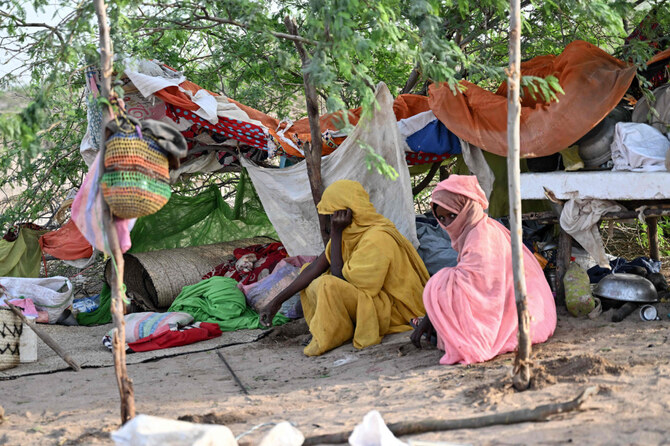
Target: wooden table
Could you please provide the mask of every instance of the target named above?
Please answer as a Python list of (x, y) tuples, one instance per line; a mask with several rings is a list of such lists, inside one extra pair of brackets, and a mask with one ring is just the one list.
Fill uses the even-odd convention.
[[(565, 201), (571, 199), (599, 199), (617, 201), (628, 210), (604, 214), (600, 221), (634, 219), (643, 214), (647, 225), (649, 239), (650, 259), (659, 260), (657, 223), (660, 216), (670, 216), (670, 172), (634, 172), (588, 171), (573, 172), (557, 171), (542, 173), (521, 173), (521, 199), (546, 199), (545, 189), (551, 191), (558, 200)], [(564, 298), (563, 277), (570, 262), (572, 243), (572, 237), (561, 229), (559, 235), (556, 282), (557, 302), (563, 304)], [(543, 223), (558, 223), (559, 204), (555, 212), (547, 212), (524, 214), (522, 219), (533, 220)]]

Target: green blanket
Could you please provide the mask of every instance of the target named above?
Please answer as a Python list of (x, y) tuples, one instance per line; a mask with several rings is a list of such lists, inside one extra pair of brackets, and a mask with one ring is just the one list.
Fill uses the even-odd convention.
[[(244, 294), (237, 288), (237, 283), (234, 279), (216, 276), (193, 285), (185, 286), (167, 311), (172, 312), (184, 312), (192, 315), (197, 322), (206, 322), (217, 323), (223, 331), (232, 331), (240, 329), (254, 329), (263, 328), (260, 323), (258, 314), (247, 306)], [(273, 320), (273, 325), (282, 325), (290, 320), (284, 316), (278, 313)]]
[(106, 324), (112, 322), (111, 310), (111, 288), (105, 283), (100, 293), (100, 300), (99, 307), (92, 312), (86, 313), (78, 313), (76, 317), (78, 324), (86, 326)]

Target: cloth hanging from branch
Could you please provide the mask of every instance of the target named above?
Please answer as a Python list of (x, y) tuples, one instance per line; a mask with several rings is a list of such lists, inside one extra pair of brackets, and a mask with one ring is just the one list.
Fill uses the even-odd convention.
[[(377, 86), (375, 95), (379, 106), (369, 119), (362, 120), (339, 148), (330, 155), (323, 157), (321, 169), (324, 188), (340, 179), (355, 180), (362, 184), (378, 212), (391, 220), (397, 228), (414, 246), (418, 246), (414, 217), (414, 208), (409, 175), (405, 162), (404, 145), (398, 131), (393, 108), (393, 99), (385, 84), (381, 83)], [(308, 180), (306, 162), (283, 169), (268, 169), (259, 167), (244, 158), (241, 163), (248, 171), (269, 218), (290, 255), (319, 255), (324, 249), (320, 234), (318, 219)], [(398, 178), (394, 181), (384, 177), (373, 168), (368, 170), (366, 159), (369, 147), (398, 172)]]
[(40, 268), (41, 252), (38, 241), (39, 237), (47, 232), (43, 230), (37, 230), (21, 227), (18, 231), (15, 239), (11, 241), (4, 239), (0, 239), (0, 277), (20, 277), (35, 278), (39, 277)]
[(46, 233), (39, 238), (39, 244), (43, 253), (51, 255), (58, 259), (65, 260), (89, 259), (93, 253), (93, 249), (90, 243), (84, 237), (78, 229), (73, 220), (69, 219), (67, 223), (57, 230)]

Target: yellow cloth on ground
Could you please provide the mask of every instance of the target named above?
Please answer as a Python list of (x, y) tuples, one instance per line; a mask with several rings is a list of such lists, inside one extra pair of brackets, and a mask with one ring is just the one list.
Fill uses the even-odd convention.
[[(353, 344), (357, 349), (380, 343), (383, 335), (410, 330), (409, 320), (425, 314), (422, 297), (424, 287), (430, 276), (417, 252), (408, 240), (398, 232), (392, 222), (376, 212), (367, 193), (357, 181), (341, 180), (328, 186), (318, 207), (319, 214), (329, 215), (338, 210), (351, 209), (353, 214), (352, 224), (344, 230), (342, 235), (343, 281), (327, 272), (312, 282), (300, 295), (305, 317), (313, 337), (309, 345), (303, 351), (308, 356), (319, 355), (343, 344), (353, 337)], [(330, 263), (331, 245), (329, 241), (325, 253)]]

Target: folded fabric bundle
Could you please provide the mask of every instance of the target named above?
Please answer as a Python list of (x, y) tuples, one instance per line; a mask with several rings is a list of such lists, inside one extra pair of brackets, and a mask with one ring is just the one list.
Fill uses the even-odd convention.
[[(168, 312), (183, 312), (192, 315), (195, 321), (217, 323), (222, 331), (232, 331), (240, 329), (257, 329), (262, 328), (258, 314), (247, 306), (244, 294), (239, 289), (235, 279), (215, 276), (193, 285), (184, 287), (170, 307)], [(273, 325), (282, 325), (290, 320), (284, 316), (278, 313), (273, 320)]]
[(128, 343), (128, 349), (134, 352), (140, 352), (156, 350), (186, 345), (215, 338), (222, 335), (222, 331), (216, 323), (197, 322), (183, 327), (172, 327), (168, 330), (163, 330), (135, 342)]
[(634, 171), (643, 172), (666, 171), (665, 163), (666, 154), (670, 148), (670, 142), (666, 136), (657, 129), (647, 124), (628, 122), (616, 123), (614, 139), (611, 145), (613, 164), (613, 171)]
[[(284, 259), (279, 262), (272, 273), (258, 282), (249, 285), (239, 284), (238, 286), (245, 295), (247, 302), (255, 311), (259, 311), (269, 302), (291, 283), (300, 274), (301, 268), (304, 264), (315, 261), (316, 257), (312, 256), (298, 256)], [(300, 297), (300, 293), (297, 293), (281, 305), (279, 313), (291, 319), (297, 319), (303, 317), (303, 312)]]
[[(160, 313), (154, 312), (140, 312), (125, 315), (125, 339), (127, 343), (135, 342), (155, 334), (159, 334), (170, 329), (188, 325), (194, 321), (193, 317), (189, 313), (175, 312)], [(114, 329), (112, 329), (107, 333), (110, 338)]]
[[(187, 345), (198, 342), (215, 338), (222, 334), (218, 324), (197, 322), (195, 323), (183, 326), (171, 324), (168, 329), (164, 329), (155, 332), (149, 336), (145, 337), (133, 342), (128, 342), (126, 350), (129, 353), (150, 351), (180, 346)], [(103, 345), (110, 350), (113, 350), (112, 331), (102, 338)]]

